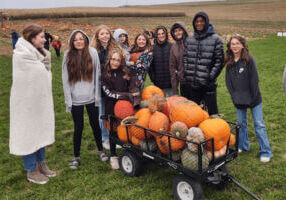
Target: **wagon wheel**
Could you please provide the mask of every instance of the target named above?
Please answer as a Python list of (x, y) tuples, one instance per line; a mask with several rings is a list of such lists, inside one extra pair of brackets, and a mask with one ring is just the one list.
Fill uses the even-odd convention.
[(200, 183), (190, 179), (183, 175), (180, 175), (176, 177), (173, 182), (173, 189), (174, 199), (177, 200), (201, 200), (203, 197), (203, 191)]
[(142, 167), (142, 163), (140, 159), (132, 152), (127, 150), (126, 150), (122, 152), (119, 157), (119, 164), (121, 171), (123, 171), (126, 175), (131, 176), (138, 176), (141, 171)]

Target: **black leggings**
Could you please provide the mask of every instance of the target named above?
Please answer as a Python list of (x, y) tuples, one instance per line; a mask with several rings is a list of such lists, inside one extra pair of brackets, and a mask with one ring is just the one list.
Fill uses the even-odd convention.
[[(82, 134), (83, 129), (84, 125), (84, 115), (83, 117), (84, 111), (84, 105), (76, 106), (73, 105), (71, 111), (74, 123), (74, 135), (73, 139), (74, 147), (74, 156), (79, 158), (80, 154), (80, 150)], [(97, 145), (98, 151), (102, 151), (103, 150), (102, 143), (102, 139), (101, 130), (99, 126), (99, 119), (98, 107), (95, 107), (94, 103), (93, 103), (85, 105), (89, 118), (89, 122), (92, 128), (93, 133), (95, 141)]]
[(203, 103), (206, 109), (210, 115), (214, 114), (218, 114), (217, 97), (216, 92), (216, 88), (208, 89), (203, 88), (201, 89), (194, 89), (190, 87), (187, 85), (182, 85), (181, 88), (181, 95), (199, 104)]

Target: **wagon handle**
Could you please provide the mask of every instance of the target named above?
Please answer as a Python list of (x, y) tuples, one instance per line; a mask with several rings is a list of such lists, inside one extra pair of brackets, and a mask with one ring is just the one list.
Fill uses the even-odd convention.
[(230, 181), (234, 183), (236, 185), (241, 189), (244, 191), (250, 196), (254, 199), (256, 200), (260, 200), (260, 198), (259, 198), (254, 194), (252, 193), (246, 188), (238, 182), (230, 175), (228, 176), (229, 180)]

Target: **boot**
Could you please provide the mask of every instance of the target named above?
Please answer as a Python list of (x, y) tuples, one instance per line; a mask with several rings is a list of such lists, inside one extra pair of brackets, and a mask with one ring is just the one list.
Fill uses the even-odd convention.
[(39, 184), (46, 184), (48, 182), (49, 178), (42, 174), (39, 169), (38, 167), (38, 165), (34, 171), (28, 171), (27, 174), (27, 180), (34, 183)]
[(53, 171), (49, 169), (46, 163), (47, 162), (38, 162), (37, 164), (39, 168), (39, 171), (44, 175), (48, 177), (54, 177), (56, 176), (56, 172)]

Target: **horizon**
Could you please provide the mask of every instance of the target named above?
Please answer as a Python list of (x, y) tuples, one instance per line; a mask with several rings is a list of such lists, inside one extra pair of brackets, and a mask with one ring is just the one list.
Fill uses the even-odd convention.
[(5, 1), (0, 5), (0, 9), (39, 9), (50, 8), (73, 7), (114, 7), (131, 6), (150, 5), (171, 4), (176, 3), (197, 2), (216, 1), (220, 1), (218, 0), (166, 0), (162, 1), (156, 0), (147, 0), (138, 2), (137, 0), (98, 0), (93, 1), (91, 0), (52, 0), (47, 1), (45, 0), (16, 0), (12, 1)]

